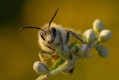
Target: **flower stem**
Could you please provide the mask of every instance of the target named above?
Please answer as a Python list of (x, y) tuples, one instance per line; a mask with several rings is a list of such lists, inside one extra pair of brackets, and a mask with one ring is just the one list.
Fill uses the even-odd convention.
[(65, 61), (63, 59), (59, 57), (57, 61), (55, 63), (50, 69), (50, 71), (54, 70), (55, 69), (61, 64), (63, 64), (61, 63)]

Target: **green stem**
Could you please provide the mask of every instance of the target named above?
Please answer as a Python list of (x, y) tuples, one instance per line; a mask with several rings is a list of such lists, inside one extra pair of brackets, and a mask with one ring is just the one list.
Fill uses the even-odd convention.
[(100, 42), (96, 40), (91, 46), (90, 44), (90, 48), (93, 48), (100, 43)]
[(59, 57), (58, 59), (50, 69), (50, 71), (54, 70), (55, 69), (61, 64), (63, 63), (61, 62), (65, 61), (63, 59)]

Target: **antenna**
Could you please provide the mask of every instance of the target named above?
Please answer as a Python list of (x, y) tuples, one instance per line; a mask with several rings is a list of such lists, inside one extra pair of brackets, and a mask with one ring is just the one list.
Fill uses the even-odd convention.
[(49, 23), (49, 27), (48, 25), (49, 28), (56, 15), (59, 9), (59, 7), (58, 7), (55, 12), (55, 13)]
[(45, 31), (41, 28), (37, 27), (23, 27), (18, 31), (20, 31), (24, 29), (30, 28), (42, 30)]

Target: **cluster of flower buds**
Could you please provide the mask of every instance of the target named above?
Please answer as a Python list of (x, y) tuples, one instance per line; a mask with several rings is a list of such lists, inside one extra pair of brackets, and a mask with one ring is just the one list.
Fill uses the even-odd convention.
[(96, 48), (97, 53), (102, 57), (104, 57), (108, 56), (108, 49), (102, 45), (99, 44), (102, 42), (104, 42), (109, 40), (110, 39), (112, 34), (110, 30), (105, 29), (104, 25), (101, 21), (97, 19), (97, 20), (94, 21), (93, 25), (93, 29), (89, 29), (85, 31), (83, 35), (83, 39), (86, 44), (82, 45), (83, 46), (79, 45), (74, 46), (72, 50), (73, 52), (74, 53), (78, 55), (82, 58), (87, 57), (89, 53), (91, 48)]
[[(89, 29), (85, 31), (83, 35), (81, 36), (83, 40), (86, 43), (82, 45), (80, 45), (75, 42), (68, 46), (67, 45), (63, 45), (64, 47), (64, 49), (61, 49), (56, 47), (57, 53), (58, 51), (59, 58), (53, 65), (50, 69), (49, 69), (45, 63), (38, 61), (35, 62), (33, 66), (33, 69), (38, 73), (42, 75), (40, 76), (35, 80), (46, 80), (46, 78), (64, 71), (67, 72), (73, 68), (75, 64), (75, 61), (80, 58), (88, 58), (89, 56), (89, 54), (92, 48), (95, 48), (97, 53), (102, 57), (107, 57), (109, 52), (108, 53), (108, 49), (105, 46), (101, 45), (101, 42), (105, 42), (109, 40), (110, 39), (112, 34), (110, 30), (105, 29), (104, 25), (101, 21), (97, 19), (97, 20), (94, 21), (93, 25), (93, 29)], [(76, 57), (73, 56), (72, 60), (71, 58), (70, 60), (70, 53), (76, 54), (75, 55)]]

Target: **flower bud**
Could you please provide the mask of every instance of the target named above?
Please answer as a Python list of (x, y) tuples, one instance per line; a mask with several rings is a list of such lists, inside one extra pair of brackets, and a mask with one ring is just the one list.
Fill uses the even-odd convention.
[(104, 29), (104, 25), (103, 24), (100, 20), (96, 19), (93, 23), (93, 29), (95, 33), (98, 33)]
[(78, 44), (76, 44), (71, 50), (71, 51), (74, 55), (78, 56), (78, 53), (80, 49), (82, 46)]
[(96, 50), (101, 57), (107, 57), (109, 53), (107, 48), (101, 45), (97, 45), (99, 46), (96, 46)]
[(78, 55), (83, 58), (83, 57), (87, 57), (90, 51), (90, 49), (88, 45), (86, 44), (85, 44), (80, 47), (79, 48)]
[(45, 66), (47, 65), (42, 62), (38, 61), (36, 61), (33, 66), (33, 68), (36, 72), (44, 75), (44, 74), (48, 74), (49, 72), (49, 70), (47, 66)]
[(104, 42), (110, 39), (112, 35), (111, 31), (109, 30), (102, 30), (99, 35), (98, 40), (98, 41), (103, 42)]
[(96, 40), (96, 37), (93, 30), (91, 29), (89, 29), (85, 31), (83, 35), (83, 39), (86, 43), (91, 44)]

